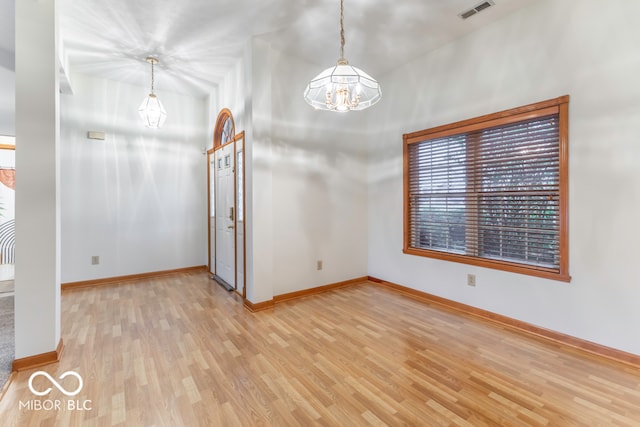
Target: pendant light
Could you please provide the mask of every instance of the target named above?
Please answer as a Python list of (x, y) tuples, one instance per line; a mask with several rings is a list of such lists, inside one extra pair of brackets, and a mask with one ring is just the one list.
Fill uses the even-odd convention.
[(341, 112), (366, 109), (381, 100), (381, 88), (377, 81), (362, 70), (351, 65), (344, 56), (344, 46), (345, 42), (344, 31), (344, 0), (340, 0), (340, 30), (341, 45), (340, 56), (336, 65), (323, 71), (310, 81), (305, 90), (304, 95), (305, 101), (316, 109)]
[(164, 124), (167, 114), (162, 104), (155, 94), (154, 91), (154, 65), (158, 64), (159, 62), (157, 58), (149, 56), (145, 60), (151, 64), (151, 92), (143, 101), (138, 110), (140, 116), (147, 128), (159, 128)]

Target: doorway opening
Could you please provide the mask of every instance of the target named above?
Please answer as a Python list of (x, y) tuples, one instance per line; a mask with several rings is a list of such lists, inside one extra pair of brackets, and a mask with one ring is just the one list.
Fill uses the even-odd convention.
[(0, 391), (11, 374), (15, 353), (14, 321), (15, 317), (14, 296), (15, 286), (14, 281), (15, 245), (15, 136), (0, 136)]
[(0, 142), (0, 283), (7, 281), (13, 280), (14, 276), (15, 248), (15, 137), (1, 137)]
[(213, 148), (207, 151), (208, 194), (208, 234), (209, 245), (208, 267), (213, 279), (229, 291), (235, 291), (244, 298), (246, 294), (245, 279), (246, 270), (245, 261), (245, 233), (246, 229), (245, 212), (244, 141), (244, 131), (236, 134), (232, 113), (227, 109), (223, 109), (218, 116), (214, 130)]

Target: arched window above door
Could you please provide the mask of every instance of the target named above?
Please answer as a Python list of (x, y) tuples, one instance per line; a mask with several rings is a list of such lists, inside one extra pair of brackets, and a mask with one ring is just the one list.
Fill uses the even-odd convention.
[(217, 118), (215, 127), (214, 132), (213, 145), (214, 149), (221, 146), (234, 139), (235, 133), (235, 126), (232, 114), (230, 110), (225, 108), (221, 110)]

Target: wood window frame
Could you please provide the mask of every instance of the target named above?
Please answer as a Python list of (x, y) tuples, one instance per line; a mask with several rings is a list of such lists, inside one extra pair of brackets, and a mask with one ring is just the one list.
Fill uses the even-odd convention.
[[(223, 108), (218, 115), (216, 121), (214, 128), (213, 141), (213, 148), (216, 149), (229, 142), (234, 139), (235, 133), (235, 123), (231, 111), (227, 108)], [(224, 130), (224, 126), (228, 119), (231, 123), (230, 138), (223, 142), (222, 137)]]
[[(569, 265), (568, 182), (569, 178), (568, 161), (568, 115), (569, 95), (519, 107), (403, 135), (403, 175), (404, 235), (403, 253), (408, 254), (467, 264), (566, 282), (570, 282)], [(413, 144), (428, 140), (509, 124), (545, 116), (558, 113), (559, 124), (559, 269), (554, 269), (528, 265), (519, 263), (428, 249), (411, 247), (410, 228), (409, 165), (408, 146)]]

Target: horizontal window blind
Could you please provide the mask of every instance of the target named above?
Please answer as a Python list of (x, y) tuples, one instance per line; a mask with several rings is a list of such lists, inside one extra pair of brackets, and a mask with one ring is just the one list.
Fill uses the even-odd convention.
[(513, 123), (408, 144), (406, 153), (408, 205), (406, 237), (410, 248), (424, 249), (508, 262), (560, 271), (560, 140), (559, 113), (536, 117)]

